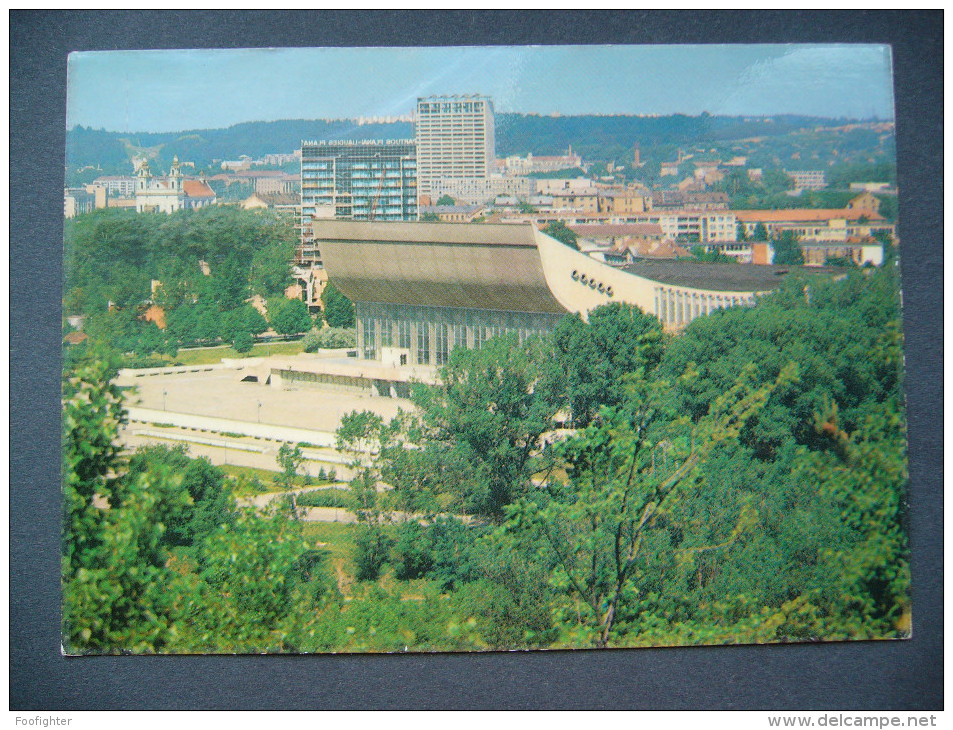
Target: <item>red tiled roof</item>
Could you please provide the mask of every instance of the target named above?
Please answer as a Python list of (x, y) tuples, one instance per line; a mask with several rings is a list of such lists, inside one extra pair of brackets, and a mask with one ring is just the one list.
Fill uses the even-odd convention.
[(833, 219), (842, 219), (855, 220), (861, 217), (865, 217), (872, 221), (884, 220), (882, 216), (869, 210), (855, 209), (796, 209), (766, 210), (738, 210), (734, 211), (737, 220), (747, 222), (794, 222), (825, 221)]
[(197, 180), (184, 180), (182, 184), (183, 190), (188, 197), (196, 198), (205, 197), (215, 197), (214, 191), (204, 182)]

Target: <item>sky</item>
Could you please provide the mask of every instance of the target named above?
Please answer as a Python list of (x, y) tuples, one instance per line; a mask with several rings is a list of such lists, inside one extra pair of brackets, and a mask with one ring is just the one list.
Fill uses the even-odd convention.
[(482, 94), (493, 98), (495, 111), (546, 114), (675, 114), (773, 115), (788, 113), (833, 117), (894, 119), (890, 46), (857, 44), (803, 45), (763, 44), (759, 45), (543, 46), (193, 50), (85, 52), (70, 54), (68, 69), (67, 129), (79, 125), (119, 132), (157, 132), (228, 127), (239, 122), (412, 114), (418, 97), (436, 94)]

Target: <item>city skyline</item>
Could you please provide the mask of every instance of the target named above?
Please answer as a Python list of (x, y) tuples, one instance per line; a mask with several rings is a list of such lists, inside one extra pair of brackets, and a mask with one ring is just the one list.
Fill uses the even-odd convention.
[(661, 115), (673, 113), (765, 116), (789, 114), (830, 117), (894, 119), (890, 48), (885, 45), (848, 45), (766, 44), (762, 45), (660, 46), (517, 46), (433, 48), (364, 48), (193, 50), (84, 52), (69, 55), (67, 128), (82, 126), (126, 133), (168, 132), (220, 128), (251, 121), (402, 116), (412, 115), (418, 97), (447, 94), (482, 94), (493, 99), (496, 112), (550, 115), (602, 114)]

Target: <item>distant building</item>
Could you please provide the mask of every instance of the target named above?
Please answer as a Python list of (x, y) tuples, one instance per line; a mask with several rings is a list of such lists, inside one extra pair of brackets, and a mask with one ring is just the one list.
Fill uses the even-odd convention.
[(865, 237), (885, 234), (893, 238), (896, 228), (877, 213), (870, 210), (854, 208), (846, 209), (792, 209), (770, 210), (737, 210), (732, 213), (742, 225), (747, 236), (752, 238), (759, 223), (763, 225), (770, 236), (780, 235), (786, 231), (794, 233), (803, 245), (807, 243), (846, 243), (851, 237)]
[(504, 196), (525, 199), (533, 195), (535, 191), (535, 185), (533, 179), (522, 177), (514, 177), (493, 176), (485, 178), (438, 178), (432, 181), (432, 192), (430, 197), (433, 202), (444, 195), (449, 195), (459, 204), (480, 205), (485, 204), (500, 196)]
[(785, 170), (784, 173), (793, 180), (796, 189), (817, 190), (827, 187), (826, 174), (824, 170), (795, 171)]
[(870, 192), (865, 192), (848, 201), (846, 208), (850, 210), (866, 210), (875, 213), (879, 213), (881, 203), (879, 199)]
[(681, 191), (660, 191), (653, 194), (652, 207), (656, 209), (670, 209), (689, 208), (701, 210), (725, 210), (729, 208), (730, 200), (727, 194), (723, 192)]
[(277, 154), (269, 154), (263, 155), (261, 159), (257, 161), (259, 164), (273, 166), (282, 166), (300, 160), (300, 149), (294, 153), (286, 154), (281, 153)]
[(243, 154), (238, 161), (223, 161), (221, 164), (221, 170), (240, 171), (249, 170), (253, 162), (252, 157)]
[(419, 195), (433, 198), (434, 182), (439, 179), (466, 178), (489, 178), (495, 162), (495, 134), (493, 104), (489, 98), (477, 95), (419, 97), (417, 101), (415, 128)]
[(162, 178), (153, 178), (146, 160), (141, 161), (137, 168), (135, 197), (137, 212), (160, 212), (171, 213), (179, 210), (205, 207), (216, 202), (215, 193), (204, 180), (183, 179), (178, 159), (174, 157), (168, 177)]
[(356, 220), (417, 220), (417, 165), (414, 140), (366, 140), (361, 141), (306, 141), (302, 143), (301, 178), (301, 209), (302, 245), (299, 257), (302, 263), (321, 265), (320, 252), (311, 245), (310, 225), (314, 219), (337, 218)]
[(535, 213), (512, 212), (501, 216), (500, 221), (506, 223), (531, 222), (541, 227), (558, 220), (569, 226), (585, 224), (636, 224), (641, 223), (659, 225), (666, 239), (685, 244), (734, 242), (737, 234), (736, 219), (733, 211), (710, 211), (686, 209), (680, 210), (649, 210), (639, 213), (620, 214), (556, 209), (549, 211), (540, 210)]
[(300, 197), (292, 193), (260, 193), (256, 192), (240, 203), (240, 207), (245, 210), (254, 209), (271, 209), (281, 212), (285, 212), (297, 217), (300, 213)]
[(92, 194), (94, 197), (94, 207), (97, 209), (106, 208), (108, 203), (108, 194), (107, 190), (104, 186), (93, 183), (85, 185), (84, 188), (86, 192)]
[(633, 190), (604, 189), (599, 192), (597, 198), (597, 208), (600, 212), (615, 213), (619, 214), (640, 213), (652, 207), (651, 198), (647, 198), (638, 192)]
[(454, 223), (469, 223), (478, 217), (483, 208), (482, 206), (439, 205), (420, 207), (420, 213), (421, 217), (427, 214), (435, 215), (441, 222)]
[(582, 168), (583, 164), (582, 158), (577, 154), (573, 153), (570, 145), (566, 155), (562, 156), (536, 156), (530, 153), (525, 157), (512, 156), (497, 160), (497, 167), (507, 175), (525, 175), (533, 173), (544, 173), (567, 169)]
[(597, 188), (593, 187), (588, 189), (576, 191), (557, 191), (552, 193), (552, 210), (557, 211), (564, 210), (582, 212), (599, 212), (599, 192)]
[(105, 188), (109, 197), (130, 198), (135, 197), (136, 181), (136, 177), (132, 176), (102, 176), (94, 180), (93, 184), (101, 186)]
[(414, 140), (366, 140), (362, 141), (303, 141), (301, 151), (300, 230), (301, 239), (294, 271), (303, 288), (305, 301), (313, 308), (320, 307), (321, 279), (315, 272), (322, 266), (321, 252), (312, 235), (312, 227), (315, 221), (328, 218), (395, 221), (416, 220), (418, 216), (418, 195), (416, 147)]
[(87, 213), (95, 209), (95, 198), (94, 194), (87, 192), (85, 188), (66, 188), (64, 191), (64, 218), (72, 218)]
[(831, 243), (801, 242), (801, 248), (806, 266), (823, 266), (829, 263), (831, 259), (838, 259), (850, 261), (857, 265), (862, 266), (868, 263), (877, 266), (883, 264), (883, 244), (869, 237), (853, 237), (842, 243)]
[(275, 175), (258, 175), (253, 177), (255, 190), (257, 193), (268, 194), (284, 194), (297, 195), (300, 191), (300, 176), (281, 172)]
[(872, 193), (879, 192), (884, 192), (890, 189), (890, 184), (887, 182), (851, 182), (849, 186), (850, 191), (855, 192), (868, 192)]
[(583, 177), (568, 179), (536, 179), (535, 182), (536, 193), (540, 195), (553, 195), (557, 193), (594, 193), (596, 190), (596, 185), (592, 180)]

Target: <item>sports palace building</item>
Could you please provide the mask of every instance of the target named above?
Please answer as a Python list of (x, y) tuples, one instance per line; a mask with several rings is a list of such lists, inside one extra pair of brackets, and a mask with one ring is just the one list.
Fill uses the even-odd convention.
[(692, 320), (721, 308), (752, 304), (757, 296), (777, 288), (784, 277), (797, 270), (820, 274), (829, 268), (708, 263), (665, 260), (644, 260), (625, 267), (613, 267), (581, 253), (536, 230), (533, 225), (396, 222), (360, 222), (330, 219), (313, 221), (313, 229), (330, 281), (356, 305), (358, 357), (388, 365), (443, 365), (453, 347), (479, 348), (486, 339), (503, 332), (516, 332), (520, 338), (551, 331), (557, 321), (568, 313), (585, 314), (594, 307), (613, 302), (628, 303), (658, 317), (668, 330), (678, 330)]

